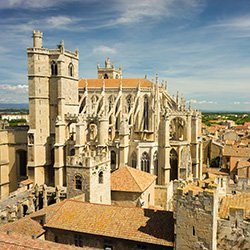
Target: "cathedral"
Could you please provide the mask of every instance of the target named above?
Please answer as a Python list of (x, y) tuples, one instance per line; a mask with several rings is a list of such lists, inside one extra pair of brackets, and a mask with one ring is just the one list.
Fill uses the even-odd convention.
[(156, 181), (158, 185), (166, 185), (171, 181), (177, 179), (200, 179), (202, 174), (201, 114), (190, 107), (186, 107), (186, 100), (178, 95), (174, 98), (169, 94), (165, 83), (159, 82), (158, 77), (151, 81), (146, 78), (123, 78), (122, 70), (111, 63), (109, 57), (105, 61), (104, 66), (97, 65), (97, 79), (78, 79), (78, 67), (79, 55), (78, 51), (72, 52), (65, 49), (63, 41), (54, 49), (43, 48), (42, 42), (43, 34), (39, 31), (33, 31), (33, 47), (27, 49), (28, 61), (29, 105), (29, 118), (27, 172), (28, 177), (36, 184), (40, 185), (45, 183), (51, 186), (66, 186), (68, 198), (84, 193), (86, 201), (110, 204), (110, 174), (120, 167), (127, 166), (147, 172), (157, 176)]

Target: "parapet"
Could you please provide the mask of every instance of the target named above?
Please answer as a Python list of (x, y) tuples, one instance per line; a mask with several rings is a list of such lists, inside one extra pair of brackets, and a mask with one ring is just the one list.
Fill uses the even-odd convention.
[(195, 210), (196, 209), (201, 209), (209, 213), (210, 212), (214, 211), (215, 207), (215, 201), (216, 201), (218, 197), (216, 187), (218, 186), (214, 185), (205, 185), (200, 181), (199, 181), (195, 183), (190, 183), (178, 188), (177, 191), (177, 202), (180, 206)]

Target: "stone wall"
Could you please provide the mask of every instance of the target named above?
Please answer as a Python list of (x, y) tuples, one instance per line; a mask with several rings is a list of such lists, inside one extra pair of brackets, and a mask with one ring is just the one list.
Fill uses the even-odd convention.
[(176, 250), (189, 250), (193, 249), (214, 250), (216, 249), (216, 239), (218, 198), (213, 191), (206, 191), (200, 192), (195, 195), (193, 190), (187, 191), (189, 192), (185, 194), (182, 189), (178, 189), (177, 192), (176, 224)]
[(51, 241), (61, 243), (63, 244), (76, 245), (81, 242), (81, 246), (88, 247), (94, 250), (105, 249), (122, 250), (144, 249), (153, 250), (167, 250), (174, 249), (171, 247), (167, 247), (150, 244), (146, 244), (142, 242), (138, 242), (127, 240), (115, 238), (100, 236), (95, 236), (90, 234), (76, 233), (69, 231), (59, 230), (55, 229), (47, 228), (45, 239)]
[(245, 220), (244, 219), (244, 210), (240, 208), (232, 208), (232, 206), (229, 210), (229, 216), (228, 220), (221, 220), (223, 219), (218, 220), (218, 228), (217, 239), (218, 242), (217, 246), (217, 250), (232, 249), (230, 250), (246, 249), (250, 249), (250, 222)]

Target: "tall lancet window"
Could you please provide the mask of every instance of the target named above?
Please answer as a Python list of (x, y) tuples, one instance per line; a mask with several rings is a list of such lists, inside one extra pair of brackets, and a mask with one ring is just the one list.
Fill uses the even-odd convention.
[(145, 96), (144, 99), (144, 107), (143, 120), (144, 118), (143, 123), (143, 128), (144, 130), (148, 130), (149, 128), (149, 105), (148, 96)]

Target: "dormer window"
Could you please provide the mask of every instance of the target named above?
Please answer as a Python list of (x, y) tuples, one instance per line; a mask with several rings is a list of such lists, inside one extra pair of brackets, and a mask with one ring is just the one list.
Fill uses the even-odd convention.
[(55, 61), (52, 61), (51, 66), (51, 75), (53, 76), (58, 75), (58, 69), (57, 65)]

